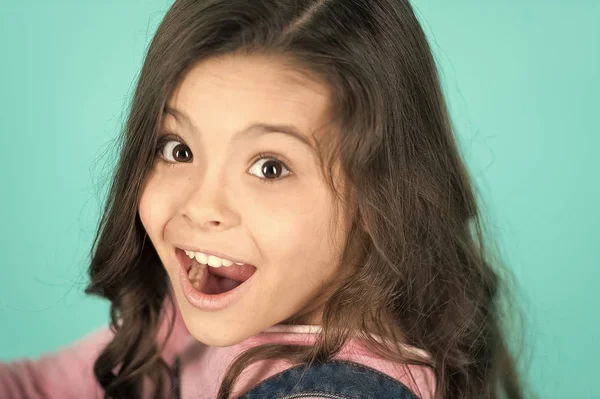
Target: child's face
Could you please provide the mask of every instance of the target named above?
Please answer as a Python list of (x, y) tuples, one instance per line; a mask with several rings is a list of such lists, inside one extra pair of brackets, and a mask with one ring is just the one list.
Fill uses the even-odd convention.
[[(239, 56), (207, 60), (191, 69), (168, 101), (168, 107), (186, 114), (190, 123), (166, 114), (164, 127), (167, 132), (180, 137), (175, 143), (167, 144), (162, 152), (172, 164), (157, 161), (146, 182), (139, 206), (141, 220), (167, 271), (185, 323), (193, 336), (206, 344), (220, 346), (231, 345), (295, 315), (303, 325), (320, 323), (320, 301), (315, 300), (339, 275), (339, 260), (348, 230), (347, 220), (340, 214), (337, 228), (331, 221), (334, 216), (333, 195), (320, 172), (317, 154), (300, 139), (278, 132), (252, 132), (236, 134), (252, 123), (293, 125), (310, 143), (314, 143), (313, 131), (327, 121), (328, 92), (325, 87), (300, 75), (287, 71), (273, 58)], [(219, 311), (201, 310), (190, 305), (182, 292), (175, 249), (186, 246), (221, 252), (257, 267), (250, 289), (229, 306)], [(260, 161), (260, 153), (268, 153), (268, 159)], [(172, 150), (178, 144), (183, 151)]]

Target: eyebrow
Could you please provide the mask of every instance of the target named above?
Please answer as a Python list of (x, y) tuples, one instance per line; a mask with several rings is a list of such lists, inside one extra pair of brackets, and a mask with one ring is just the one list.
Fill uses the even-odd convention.
[[(293, 125), (279, 124), (254, 123), (239, 131), (235, 135), (236, 138), (242, 135), (247, 134), (254, 133), (258, 135), (270, 133), (281, 133), (294, 138), (300, 141), (309, 147), (314, 151), (315, 149), (309, 138), (303, 134)], [(188, 115), (177, 109), (166, 106), (164, 109), (164, 113), (171, 115), (176, 119), (178, 123), (187, 125), (187, 126), (192, 128), (192, 130), (197, 132), (197, 129), (193, 125)]]

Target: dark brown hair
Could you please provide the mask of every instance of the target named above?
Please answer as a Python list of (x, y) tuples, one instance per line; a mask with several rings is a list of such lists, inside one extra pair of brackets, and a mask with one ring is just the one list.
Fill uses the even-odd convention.
[[(284, 58), (297, 71), (327, 84), (331, 95), (331, 132), (324, 169), (331, 178), (334, 163), (338, 164), (353, 194), (352, 225), (341, 264), (356, 264), (327, 299), (323, 312), (322, 329), (314, 346), (269, 345), (251, 348), (232, 363), (217, 397), (228, 398), (236, 378), (245, 367), (260, 359), (285, 358), (296, 364), (331, 359), (351, 336), (361, 336), (376, 353), (399, 362), (430, 366), (436, 375), (437, 398), (522, 398), (525, 394), (507, 343), (511, 300), (511, 275), (488, 249), (475, 192), (458, 150), (431, 49), (408, 0), (177, 0), (166, 14), (149, 46), (120, 144), (120, 156), (94, 243), (89, 271), (91, 281), (85, 292), (111, 301), (111, 327), (116, 334), (95, 362), (95, 374), (107, 398), (140, 398), (145, 378), (154, 382), (154, 398), (160, 398), (173, 373), (160, 355), (161, 345), (155, 338), (167, 304), (175, 306), (167, 275), (141, 223), (137, 209), (146, 176), (153, 167), (157, 135), (169, 95), (188, 70), (203, 59), (229, 54), (259, 54)], [(432, 356), (428, 360), (407, 354), (402, 346), (373, 340), (372, 333), (424, 349)]]

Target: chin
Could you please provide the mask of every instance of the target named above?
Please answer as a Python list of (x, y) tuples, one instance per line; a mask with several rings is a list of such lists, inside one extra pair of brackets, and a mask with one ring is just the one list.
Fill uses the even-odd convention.
[(236, 321), (230, 322), (218, 315), (214, 314), (201, 312), (185, 303), (185, 298), (181, 298), (184, 302), (178, 305), (184, 323), (191, 336), (206, 345), (221, 347), (225, 347), (235, 345), (243, 341), (257, 332), (259, 332), (242, 327), (247, 324)]
[[(197, 340), (206, 345), (218, 347), (227, 347), (239, 344), (254, 334), (249, 331), (246, 333), (237, 328), (226, 328), (230, 331), (227, 333), (222, 332), (225, 329), (214, 326), (212, 328), (205, 325), (199, 326), (189, 326), (188, 329), (191, 335)], [(231, 334), (231, 331), (236, 331), (236, 333)]]

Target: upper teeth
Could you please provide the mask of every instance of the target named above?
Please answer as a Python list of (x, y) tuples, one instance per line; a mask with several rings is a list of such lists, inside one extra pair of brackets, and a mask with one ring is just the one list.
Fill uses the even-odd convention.
[(196, 259), (199, 263), (213, 267), (217, 268), (221, 266), (221, 265), (227, 267), (232, 266), (234, 263), (238, 265), (243, 265), (243, 263), (235, 262), (222, 258), (211, 255), (207, 255), (201, 252), (196, 252), (184, 250), (187, 256), (191, 259)]

